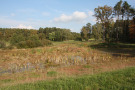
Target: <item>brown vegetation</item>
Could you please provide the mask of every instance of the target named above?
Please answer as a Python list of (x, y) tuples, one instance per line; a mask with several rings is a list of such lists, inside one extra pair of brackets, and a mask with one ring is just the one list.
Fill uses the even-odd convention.
[[(52, 46), (48, 46), (39, 48), (29, 49), (22, 49), (4, 50), (0, 50), (0, 85), (5, 85), (21, 83), (38, 81), (39, 80), (44, 80), (62, 77), (65, 76), (72, 76), (88, 74), (100, 73), (101, 72), (124, 68), (127, 67), (135, 66), (135, 57), (128, 57), (128, 54), (119, 53), (108, 53), (104, 51), (93, 49), (90, 48), (88, 42), (77, 42), (73, 43), (54, 43), (57, 45)], [(48, 76), (46, 72), (53, 71), (57, 72), (56, 75), (52, 76)], [(117, 56), (113, 54), (118, 54), (118, 56)]]

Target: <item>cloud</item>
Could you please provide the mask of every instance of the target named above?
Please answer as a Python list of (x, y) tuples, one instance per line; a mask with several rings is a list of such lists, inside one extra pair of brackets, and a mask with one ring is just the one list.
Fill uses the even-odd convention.
[(12, 16), (15, 16), (15, 14), (13, 13), (9, 14)]
[(95, 15), (94, 14), (92, 11), (88, 11), (88, 15), (91, 16)]
[(75, 18), (77, 20), (82, 20), (86, 18), (87, 18), (87, 16), (85, 12), (81, 12), (77, 11), (73, 13), (73, 18)]
[(22, 24), (18, 24), (20, 25), (13, 27), (15, 26), (11, 26), (11, 28), (15, 28), (26, 29), (35, 29), (31, 26), (27, 26)]
[(40, 19), (40, 21), (38, 20), (32, 19), (34, 20), (25, 20), (21, 21), (23, 20), (18, 20), (12, 19), (5, 17), (1, 16), (3, 17), (0, 16), (0, 23), (1, 27), (0, 28), (21, 28), (34, 29), (36, 28), (37, 29), (42, 26), (46, 25), (46, 22), (45, 21), (41, 21)]
[(94, 15), (94, 12), (92, 11), (88, 11), (89, 21), (89, 22), (94, 23), (96, 23), (96, 18), (92, 15)]
[(87, 18), (87, 14), (84, 12), (75, 11), (75, 13), (74, 11), (71, 15), (67, 15), (63, 14), (59, 17), (54, 19), (53, 21), (56, 22), (65, 22), (78, 21), (82, 21)]
[(54, 19), (55, 22), (67, 22), (72, 21), (72, 16), (68, 16), (64, 14), (63, 14), (59, 17)]
[(49, 16), (51, 14), (47, 12), (43, 12), (42, 15), (45, 16)]
[[(96, 20), (94, 16), (92, 16), (93, 12), (88, 10), (84, 12), (76, 11), (70, 14), (61, 14), (60, 17), (55, 18), (55, 19), (53, 18), (50, 20), (37, 19), (32, 17), (24, 20), (19, 20), (11, 17), (11, 13), (10, 12), (10, 17), (0, 15), (0, 22), (1, 28), (25, 28), (30, 29), (34, 28), (35, 29), (39, 29), (39, 27), (44, 27), (42, 28), (49, 27), (58, 27), (71, 29), (71, 31), (76, 32), (80, 32), (80, 30), (82, 27), (83, 26), (89, 22), (93, 25), (94, 23), (95, 25)], [(42, 11), (41, 14), (43, 13)], [(45, 14), (46, 16), (46, 13)]]

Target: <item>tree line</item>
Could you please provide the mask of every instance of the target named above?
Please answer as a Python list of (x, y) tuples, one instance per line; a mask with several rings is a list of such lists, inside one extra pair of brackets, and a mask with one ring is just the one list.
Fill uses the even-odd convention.
[[(100, 40), (98, 39), (108, 42), (135, 42), (135, 8), (134, 8), (130, 5), (129, 5), (127, 1), (125, 1), (119, 0), (121, 1), (117, 2), (115, 6), (113, 7), (105, 5), (103, 6), (98, 6), (98, 7), (94, 9), (95, 14), (94, 15), (95, 18), (96, 16), (97, 22), (95, 25), (91, 25), (90, 23), (86, 24), (86, 26), (83, 26), (81, 30), (81, 37), (85, 40), (89, 40), (87, 39), (93, 38), (97, 40)], [(115, 19), (116, 21), (113, 20)], [(89, 25), (89, 30), (88, 28)]]
[(42, 46), (49, 45), (53, 44), (52, 43), (51, 41), (57, 41), (74, 40), (81, 40), (81, 37), (80, 33), (72, 32), (68, 29), (63, 29), (54, 27), (52, 28), (47, 27), (45, 28), (39, 28), (39, 30), (29, 29), (31, 30), (27, 29), (22, 29), (6, 28), (0, 28), (0, 48), (11, 48), (15, 47), (20, 48), (30, 48)]

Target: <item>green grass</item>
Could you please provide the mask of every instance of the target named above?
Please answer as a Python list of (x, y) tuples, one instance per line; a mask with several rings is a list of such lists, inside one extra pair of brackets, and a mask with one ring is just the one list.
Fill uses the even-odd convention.
[(55, 76), (57, 75), (57, 72), (55, 71), (49, 71), (48, 73), (47, 71), (47, 76), (52, 76), (50, 77)]
[(123, 43), (96, 43), (98, 44), (94, 43), (96, 44), (90, 45), (90, 47), (95, 48), (135, 48), (135, 44), (131, 44)]
[(10, 79), (4, 79), (6, 80), (1, 80), (0, 83), (3, 82), (1, 83), (6, 83), (14, 81)]
[(49, 81), (41, 81), (34, 83), (18, 84), (20, 85), (10, 86), (2, 87), (1, 90), (99, 90), (97, 89), (104, 90), (134, 90), (135, 88), (135, 67), (130, 67), (132, 68), (129, 68), (121, 70), (110, 72), (103, 73), (94, 75), (87, 75), (75, 78), (76, 77), (68, 78), (61, 78)]
[(39, 74), (35, 73), (31, 73), (30, 77), (34, 77), (35, 78), (41, 76)]
[(91, 68), (91, 66), (89, 65), (85, 65), (82, 67), (87, 68)]

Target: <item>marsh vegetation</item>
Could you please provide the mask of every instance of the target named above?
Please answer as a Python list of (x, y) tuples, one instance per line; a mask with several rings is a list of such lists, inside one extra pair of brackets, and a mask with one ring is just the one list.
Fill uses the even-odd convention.
[[(110, 49), (108, 46), (103, 47), (99, 47), (101, 45), (97, 43), (99, 42), (90, 42), (74, 41), (70, 40), (72, 41), (56, 42), (51, 42), (54, 43), (50, 46), (40, 47), (36, 48), (24, 49), (1, 50), (0, 51), (0, 83), (1, 87), (16, 85), (16, 84), (36, 82), (42, 80), (51, 80), (60, 78), (75, 77), (86, 75), (92, 75), (97, 74), (103, 72), (116, 70), (121, 69), (128, 67), (134, 67), (135, 65), (135, 61), (134, 52), (130, 53), (129, 50), (134, 50), (134, 44), (132, 44), (132, 47), (127, 47), (127, 44), (121, 43), (124, 47), (116, 47), (113, 43)], [(125, 53), (119, 52), (120, 48), (122, 50), (128, 51)], [(115, 47), (115, 52), (113, 52), (113, 51)]]

